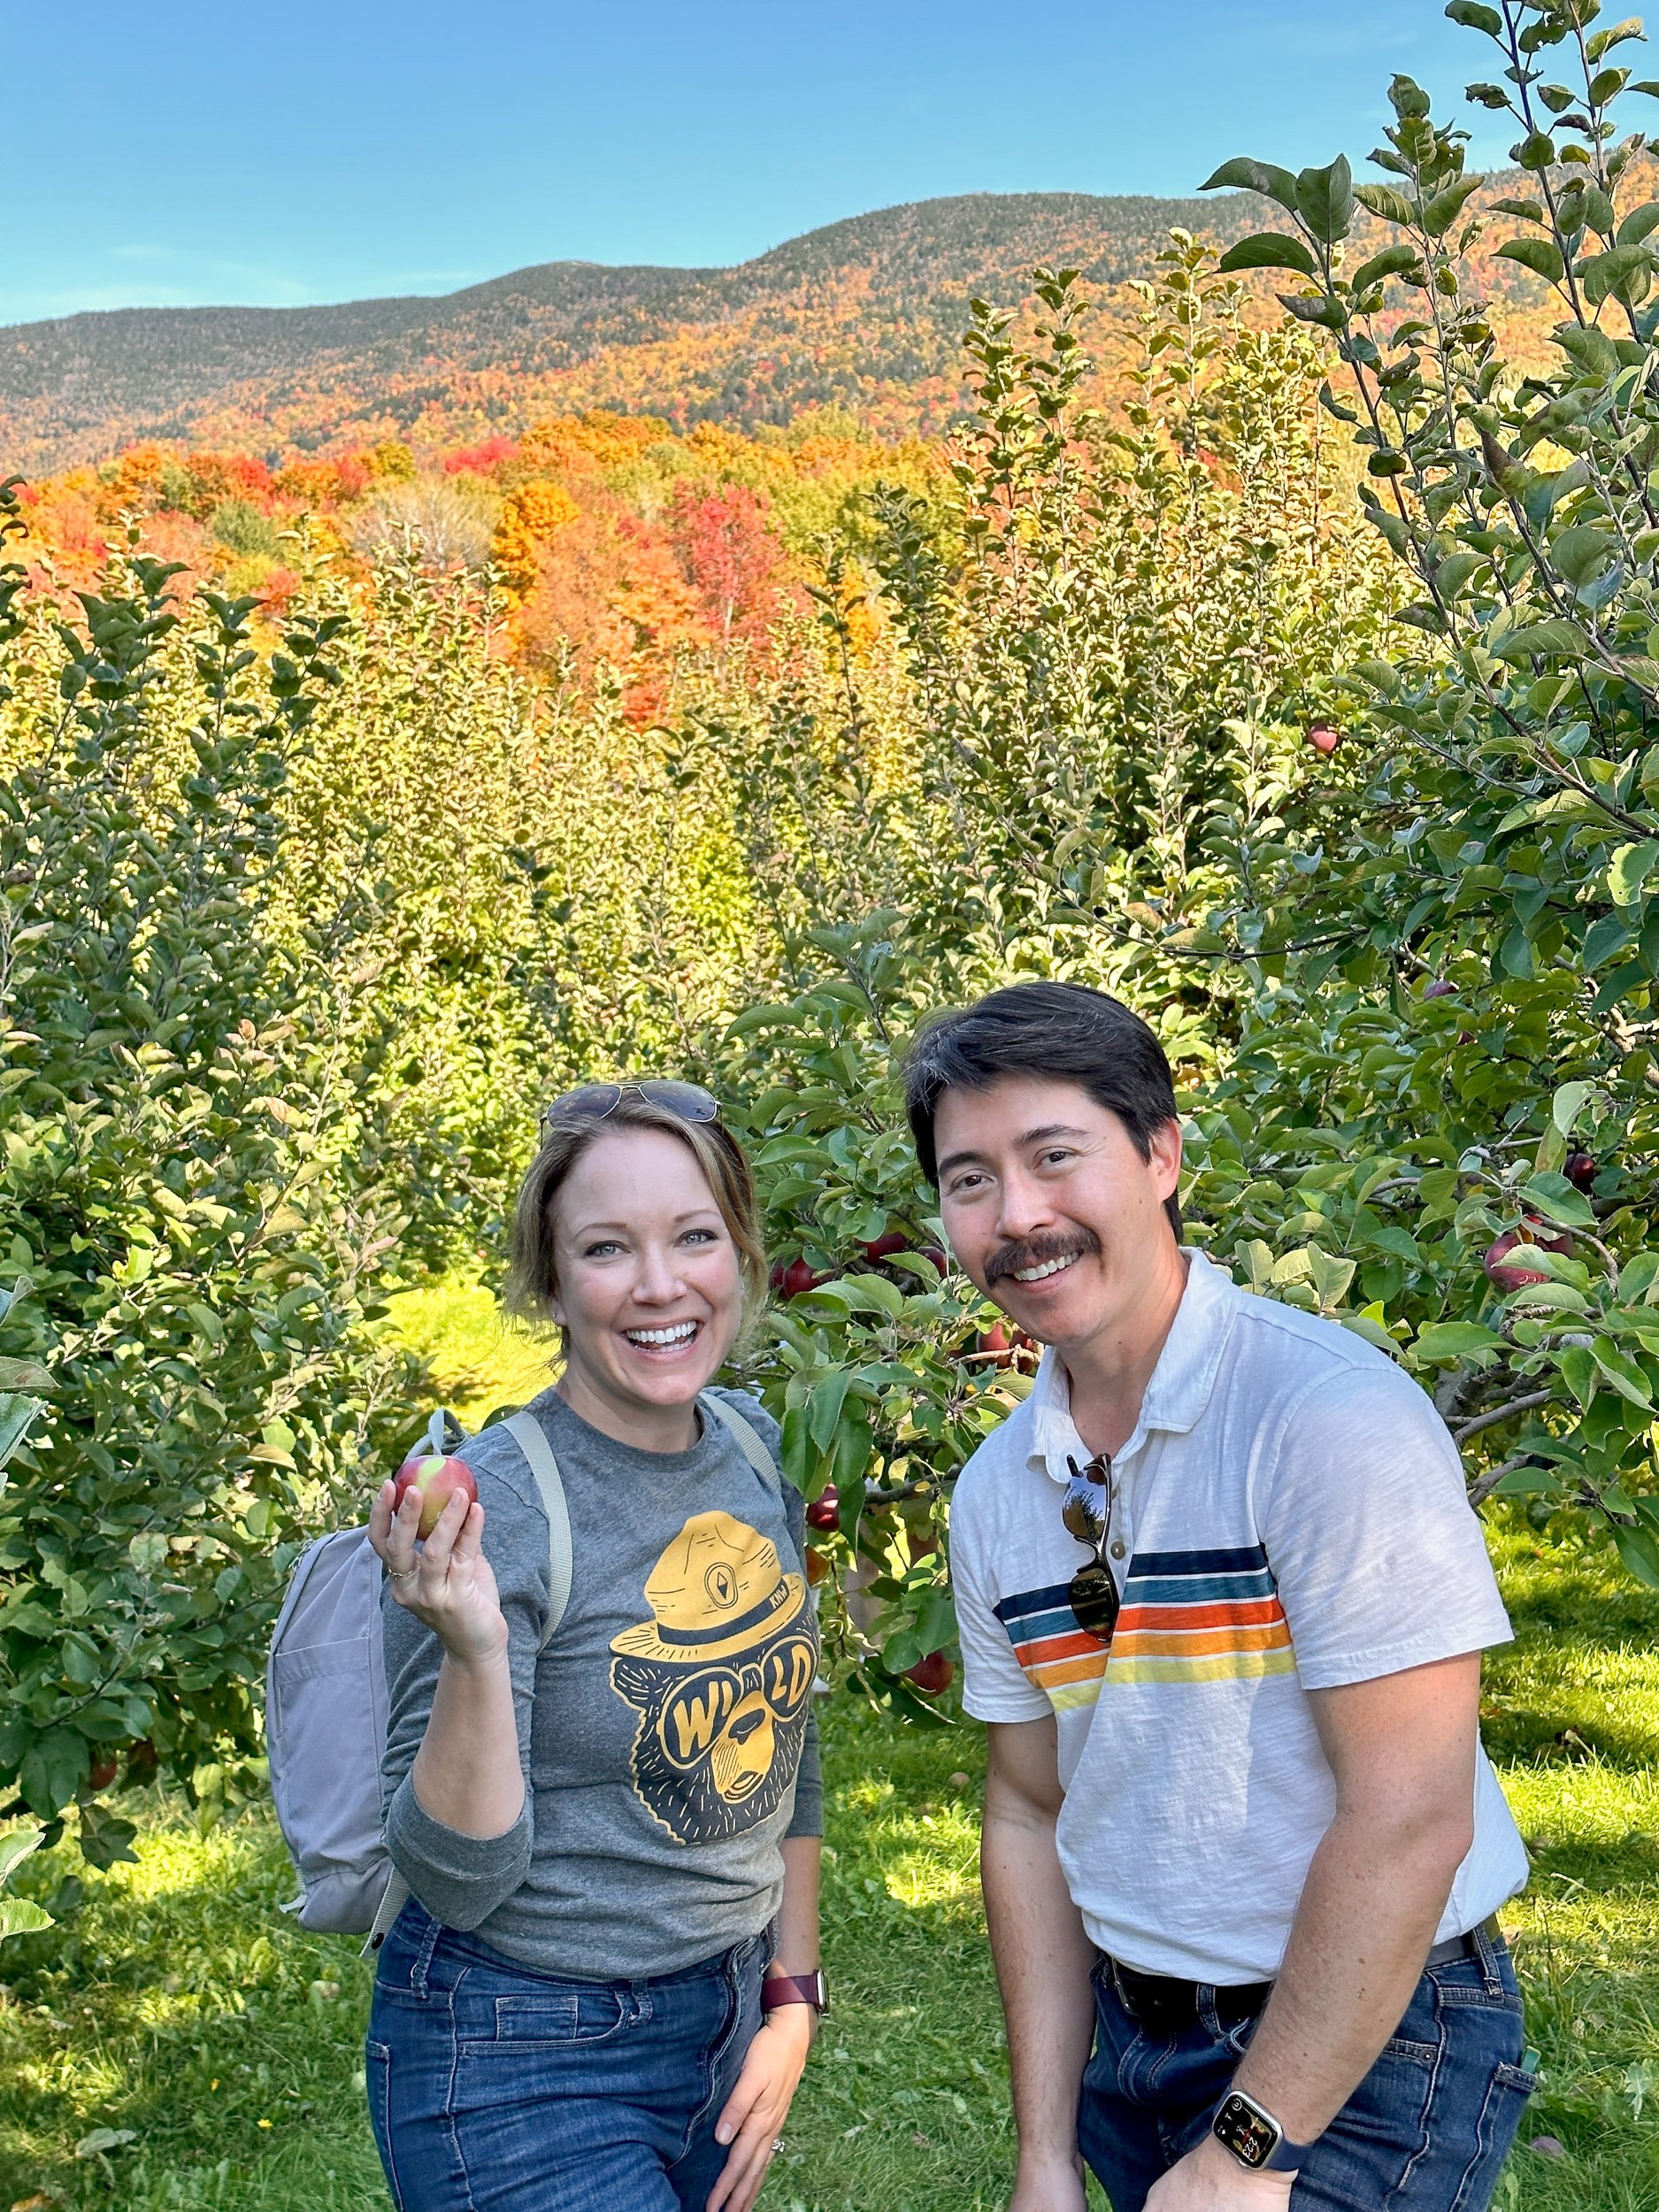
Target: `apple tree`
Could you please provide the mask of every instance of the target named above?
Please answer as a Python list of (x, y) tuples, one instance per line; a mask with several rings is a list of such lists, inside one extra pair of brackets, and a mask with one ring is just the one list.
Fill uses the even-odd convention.
[[(1659, 1587), (1659, 1509), (1652, 1449), (1659, 1374), (1659, 1254), (1652, 1237), (1659, 1083), (1654, 978), (1659, 974), (1659, 204), (1647, 139), (1619, 120), (1628, 96), (1659, 96), (1659, 82), (1633, 81), (1640, 19), (1599, 27), (1598, 0), (1454, 0), (1445, 12), (1488, 44), (1491, 72), (1466, 96), (1514, 128), (1513, 172), (1485, 180), (1467, 167), (1468, 134), (1436, 119), (1427, 93), (1396, 76), (1378, 181), (1356, 183), (1347, 159), (1296, 173), (1248, 157), (1227, 162), (1209, 181), (1261, 193), (1277, 226), (1233, 247), (1221, 266), (1285, 272), (1284, 306), (1298, 327), (1328, 334), (1333, 373), (1320, 396), (1363, 458), (1363, 509), (1412, 594), (1384, 653), (1345, 655), (1363, 801), (1325, 850), (1210, 920), (1208, 950), (1251, 956), (1258, 995), (1206, 1122), (1199, 1195), (1257, 1279), (1315, 1304), (1348, 1297), (1427, 1378), (1472, 1462), (1474, 1494), (1521, 1495), (1606, 1530), (1632, 1573)], [(1545, 359), (1506, 358), (1482, 296), (1507, 270), (1554, 315)]]

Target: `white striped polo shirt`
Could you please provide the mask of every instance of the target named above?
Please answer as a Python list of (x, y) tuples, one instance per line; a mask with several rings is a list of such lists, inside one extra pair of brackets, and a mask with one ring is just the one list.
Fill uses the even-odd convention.
[[(975, 1454), (957, 1482), (951, 1518), (951, 1559), (969, 1713), (993, 1723), (1056, 1717), (1064, 1802), (1056, 1838), (1068, 1883), (1094, 1942), (1138, 1970), (1232, 1985), (1276, 1973), (1310, 1858), (1334, 1811), (1334, 1783), (1313, 1724), (1307, 1692), (1373, 1678), (1507, 1640), (1511, 1634), (1453, 1441), (1428, 1398), (1385, 1354), (1340, 1326), (1244, 1292), (1194, 1250), (1185, 1293), (1130, 1438), (1114, 1460), (1111, 1552), (1124, 1601), (1110, 1651), (1080, 1629), (1067, 1601), (1070, 1578), (1089, 1555), (1060, 1522), (1068, 1459), (1090, 1456), (1071, 1419), (1064, 1364), (1048, 1351), (1030, 1396)], [(1525, 1853), (1484, 1752), (1478, 1760), (1474, 1841), (1455, 1878), (1439, 1935), (1473, 1927), (1525, 1883)]]

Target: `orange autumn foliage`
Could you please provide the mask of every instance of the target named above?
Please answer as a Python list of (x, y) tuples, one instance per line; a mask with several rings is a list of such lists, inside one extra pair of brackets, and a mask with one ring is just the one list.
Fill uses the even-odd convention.
[(493, 535), (491, 556), (511, 599), (520, 604), (536, 584), (543, 557), (558, 534), (579, 518), (580, 509), (565, 488), (547, 479), (536, 479), (517, 488), (505, 501)]

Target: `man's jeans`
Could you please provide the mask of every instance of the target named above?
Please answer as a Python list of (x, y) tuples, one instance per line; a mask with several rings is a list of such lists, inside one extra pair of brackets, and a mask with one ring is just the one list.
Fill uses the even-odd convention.
[(411, 1899), (381, 1949), (365, 2050), (371, 2120), (397, 2212), (701, 2212), (728, 2154), (712, 2133), (759, 2022), (764, 1939), (758, 1937), (679, 1975), (610, 1984), (557, 1978), (524, 1967), (471, 1935), (442, 1928)]
[[(1534, 2080), (1522, 2067), (1525, 2041), (1521, 2003), (1508, 1949), (1481, 1935), (1478, 1955), (1426, 1970), (1397, 2032), (1340, 2115), (1315, 2145), (1291, 2192), (1292, 2212), (1486, 2212)], [(1107, 1964), (1094, 1977), (1098, 2034), (1080, 2095), (1079, 2139), (1085, 2158), (1107, 2191), (1115, 2212), (1139, 2212), (1156, 2179), (1203, 2139), (1256, 2024), (1252, 2018), (1229, 2030), (1216, 2016), (1213, 1991), (1200, 1987), (1197, 2019), (1177, 2034), (1156, 2037), (1139, 2026), (1123, 2004)]]

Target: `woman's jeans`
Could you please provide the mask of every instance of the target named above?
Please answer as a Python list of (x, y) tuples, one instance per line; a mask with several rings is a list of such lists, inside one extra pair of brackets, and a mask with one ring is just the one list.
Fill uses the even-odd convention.
[(472, 1935), (442, 1928), (411, 1899), (381, 1947), (366, 2047), (366, 2078), (372, 2122), (397, 2212), (701, 2212), (728, 2154), (712, 2133), (759, 2022), (764, 1939), (757, 1937), (678, 1975), (609, 1983), (559, 1978), (518, 1964)]
[[(1535, 2079), (1522, 2067), (1525, 2042), (1521, 2003), (1508, 1949), (1480, 1933), (1476, 1955), (1427, 1970), (1394, 2036), (1338, 2116), (1317, 2141), (1291, 2189), (1291, 2212), (1485, 2212)], [(1118, 2212), (1139, 2212), (1153, 2183), (1203, 2139), (1256, 2023), (1252, 2017), (1229, 2029), (1216, 2015), (1216, 1991), (1200, 1985), (1195, 2020), (1168, 2036), (1150, 2034), (1125, 2008), (1107, 1962), (1094, 1976), (1097, 2027), (1094, 2052), (1085, 2074), (1079, 2109), (1079, 2146)]]

